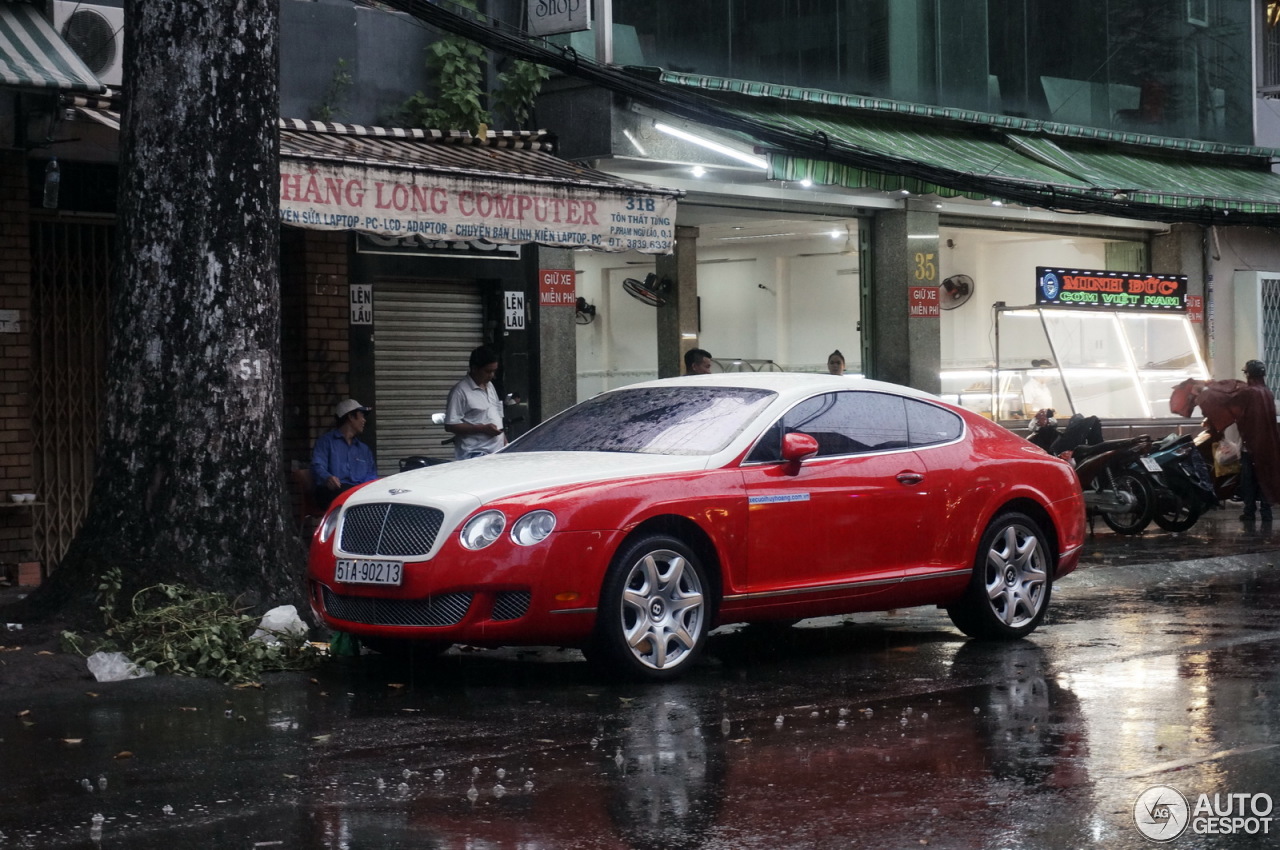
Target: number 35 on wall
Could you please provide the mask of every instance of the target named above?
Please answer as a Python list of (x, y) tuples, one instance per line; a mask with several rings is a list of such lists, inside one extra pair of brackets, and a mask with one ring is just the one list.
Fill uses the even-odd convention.
[(937, 271), (935, 259), (935, 254), (931, 252), (918, 252), (914, 254), (915, 264), (915, 269), (914, 276), (916, 280), (925, 281), (934, 281), (937, 277)]

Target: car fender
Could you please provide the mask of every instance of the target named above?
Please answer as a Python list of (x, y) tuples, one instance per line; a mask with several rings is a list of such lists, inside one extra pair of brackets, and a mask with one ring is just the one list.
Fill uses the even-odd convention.
[(706, 568), (720, 573), (718, 580), (727, 588), (737, 586), (744, 578), (748, 507), (741, 474), (737, 469), (725, 469), (715, 472), (686, 475), (659, 476), (623, 482), (594, 482), (539, 495), (533, 501), (557, 514), (557, 530), (601, 533), (611, 558), (632, 534), (649, 527), (679, 533), (679, 524), (672, 526), (668, 521), (675, 518), (697, 527), (705, 537), (711, 550)]

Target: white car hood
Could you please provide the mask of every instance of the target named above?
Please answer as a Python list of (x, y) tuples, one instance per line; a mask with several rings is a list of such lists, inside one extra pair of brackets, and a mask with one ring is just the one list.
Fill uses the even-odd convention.
[(409, 504), (426, 504), (443, 509), (447, 515), (460, 511), (468, 513), (483, 504), (531, 490), (647, 475), (688, 472), (706, 469), (709, 458), (702, 455), (693, 457), (600, 452), (512, 452), (435, 465), (382, 478), (356, 491), (346, 502), (347, 506), (376, 502), (397, 502)]

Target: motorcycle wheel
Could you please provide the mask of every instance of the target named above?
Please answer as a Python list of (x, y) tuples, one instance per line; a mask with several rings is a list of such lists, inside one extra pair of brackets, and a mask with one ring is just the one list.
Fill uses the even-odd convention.
[(1128, 535), (1141, 533), (1151, 522), (1156, 510), (1155, 499), (1150, 486), (1141, 477), (1128, 473), (1121, 473), (1115, 476), (1115, 488), (1119, 491), (1129, 492), (1136, 501), (1131, 511), (1103, 513), (1103, 520), (1115, 533)]
[(1162, 495), (1153, 518), (1156, 524), (1165, 531), (1174, 532), (1184, 532), (1196, 524), (1201, 511), (1181, 496), (1170, 491)]

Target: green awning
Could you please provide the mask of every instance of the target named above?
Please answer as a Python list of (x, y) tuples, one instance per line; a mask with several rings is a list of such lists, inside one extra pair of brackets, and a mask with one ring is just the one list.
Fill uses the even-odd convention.
[[(759, 145), (769, 158), (769, 178), (857, 188), (994, 199), (1044, 207), (1164, 221), (1191, 220), (1280, 225), (1280, 176), (1269, 169), (1280, 156), (1276, 149), (1200, 142), (1078, 128), (1064, 125), (756, 83), (662, 73), (662, 82), (722, 94), (718, 103), (739, 135), (753, 123), (766, 129), (771, 142)], [(779, 136), (796, 139), (795, 145), (777, 144)]]
[(0, 86), (55, 92), (105, 93), (107, 89), (55, 31), (50, 23), (32, 5), (7, 3), (0, 5)]

